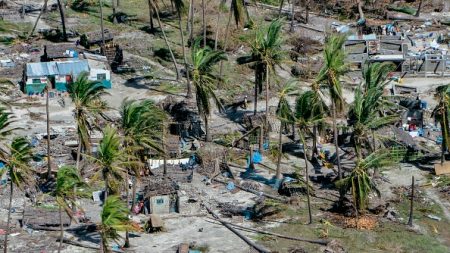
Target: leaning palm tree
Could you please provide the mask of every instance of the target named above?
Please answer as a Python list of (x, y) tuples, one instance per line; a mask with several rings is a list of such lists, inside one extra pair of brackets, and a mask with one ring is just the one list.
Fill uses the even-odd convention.
[(97, 82), (89, 81), (87, 74), (83, 73), (78, 77), (76, 81), (68, 86), (68, 93), (74, 105), (74, 115), (77, 127), (78, 143), (76, 165), (77, 169), (79, 169), (79, 165), (82, 148), (89, 150), (90, 146), (90, 130), (93, 128), (88, 118), (97, 115), (106, 109), (106, 104), (102, 101), (102, 96), (108, 94), (105, 90), (104, 87)]
[(121, 142), (117, 130), (108, 125), (103, 131), (103, 137), (98, 148), (98, 155), (94, 160), (98, 168), (97, 172), (94, 175), (93, 180), (95, 181), (100, 178), (105, 182), (105, 200), (109, 193), (115, 194), (119, 193), (119, 187), (121, 186), (121, 182), (126, 178), (127, 168), (131, 162), (131, 158), (127, 156), (121, 146)]
[(187, 60), (185, 47), (184, 36), (182, 25), (182, 15), (185, 14), (186, 10), (185, 4), (184, 4), (183, 0), (173, 0), (174, 3), (178, 18), (178, 23), (180, 34), (181, 39), (181, 43), (183, 58), (184, 63), (185, 67), (187, 83), (187, 92), (186, 97), (191, 99), (192, 95), (192, 90), (190, 80), (189, 66)]
[[(347, 38), (346, 35), (340, 35), (334, 34), (326, 38), (326, 43), (324, 49), (324, 63), (316, 79), (315, 86), (319, 84), (324, 84), (329, 94), (331, 102), (331, 106), (333, 122), (334, 141), (336, 152), (339, 180), (342, 176), (340, 158), (339, 152), (338, 137), (337, 129), (336, 125), (337, 113), (344, 109), (344, 100), (342, 96), (342, 87), (340, 79), (348, 70), (348, 66), (345, 62), (345, 53), (343, 47)], [(312, 88), (317, 90), (317, 86)]]
[(289, 81), (281, 90), (278, 95), (279, 99), (276, 112), (277, 116), (280, 121), (279, 138), (277, 159), (276, 178), (278, 179), (282, 179), (281, 172), (281, 168), (282, 146), (282, 134), (283, 126), (288, 123), (293, 123), (293, 113), (289, 104), (287, 97), (291, 93), (297, 88), (295, 81)]
[(361, 160), (358, 160), (356, 166), (351, 173), (347, 177), (336, 182), (336, 185), (343, 196), (350, 191), (352, 196), (354, 206), (356, 213), (363, 210), (367, 207), (370, 193), (374, 191), (379, 198), (380, 196), (380, 192), (368, 172), (369, 169), (381, 168), (391, 166), (399, 162), (405, 156), (405, 149), (380, 149)]
[(309, 218), (309, 223), (312, 223), (312, 215), (310, 203), (309, 182), (309, 172), (307, 154), (307, 149), (306, 136), (312, 136), (315, 140), (315, 131), (311, 132), (311, 128), (315, 128), (318, 124), (322, 122), (328, 109), (324, 102), (316, 92), (310, 90), (300, 94), (296, 99), (295, 114), (295, 122), (299, 130), (299, 134), (303, 147), (303, 156), (305, 163), (305, 172), (307, 195), (307, 199)]
[(211, 137), (209, 131), (209, 127), (208, 120), (211, 113), (211, 105), (210, 101), (212, 98), (221, 111), (222, 106), (215, 92), (215, 81), (220, 81), (220, 78), (213, 74), (213, 69), (216, 64), (222, 60), (226, 60), (227, 59), (223, 51), (214, 51), (207, 47), (201, 49), (200, 47), (198, 39), (193, 46), (191, 55), (193, 68), (192, 73), (192, 79), (195, 89), (197, 106), (199, 113), (203, 118), (205, 123), (206, 141), (211, 141)]
[[(353, 132), (352, 137), (358, 159), (362, 159), (362, 145), (366, 142), (370, 147), (369, 138), (369, 133), (399, 120), (399, 115), (395, 113), (387, 114), (388, 110), (392, 109), (394, 105), (383, 96), (385, 87), (389, 82), (387, 79), (388, 74), (396, 67), (389, 63), (375, 63), (370, 65), (366, 65), (363, 71), (364, 82), (357, 87), (355, 93), (355, 99), (350, 108), (348, 113), (349, 125), (353, 127)], [(375, 140), (373, 140), (372, 152), (375, 150)]]
[[(129, 157), (142, 157), (139, 155), (147, 149), (153, 149), (160, 153), (163, 153), (163, 148), (159, 145), (161, 142), (161, 138), (162, 126), (166, 116), (162, 110), (156, 106), (154, 102), (150, 100), (144, 100), (140, 101), (134, 100), (124, 100), (120, 110), (121, 118), (119, 127), (124, 138), (124, 143), (125, 151)], [(134, 176), (138, 177), (141, 166), (128, 168), (125, 182), (128, 182), (128, 179), (130, 172), (134, 172)], [(128, 232), (126, 232), (125, 242), (125, 246), (129, 246), (129, 241)], [(136, 190), (136, 182), (133, 185), (133, 195), (134, 197)], [(126, 186), (127, 201), (129, 195), (128, 186)], [(133, 207), (135, 198), (133, 198), (131, 207)], [(141, 164), (143, 164), (147, 161), (141, 160)]]
[(283, 40), (281, 34), (282, 30), (282, 20), (278, 19), (271, 22), (271, 24), (267, 27), (259, 27), (255, 33), (253, 38), (249, 43), (252, 50), (250, 55), (241, 57), (237, 59), (238, 64), (252, 64), (255, 72), (255, 92), (254, 113), (256, 116), (257, 110), (257, 95), (262, 92), (263, 82), (266, 81), (266, 120), (267, 122), (269, 109), (268, 103), (269, 99), (269, 87), (270, 71), (275, 72), (275, 65), (280, 64), (284, 56), (283, 50), (281, 48)]
[(442, 138), (441, 151), (441, 166), (445, 161), (445, 153), (450, 145), (449, 121), (450, 111), (449, 113), (450, 99), (450, 84), (439, 86), (436, 90), (435, 97), (439, 100), (438, 105), (434, 109), (432, 115), (435, 119), (435, 120), (439, 122), (441, 126), (441, 134)]
[(101, 217), (101, 222), (98, 226), (101, 240), (100, 247), (100, 252), (105, 253), (112, 252), (109, 248), (109, 241), (114, 241), (118, 243), (118, 241), (121, 237), (118, 232), (125, 231), (137, 231), (136, 227), (129, 218), (129, 214), (130, 212), (125, 203), (116, 195), (113, 195), (106, 198), (100, 215)]
[(74, 191), (74, 188), (78, 188), (86, 185), (85, 184), (76, 168), (72, 166), (63, 166), (58, 170), (57, 175), (55, 192), (54, 193), (56, 197), (56, 201), (59, 207), (60, 236), (60, 243), (58, 248), (58, 252), (61, 252), (62, 245), (64, 236), (63, 227), (62, 214), (64, 209), (68, 216), (72, 218), (72, 210), (69, 205), (75, 205), (75, 201), (77, 196), (77, 191)]
[[(148, 3), (151, 7), (150, 7), (155, 13), (157, 18), (158, 26), (160, 27), (163, 37), (164, 40), (171, 57), (172, 61), (174, 65), (174, 69), (176, 73), (176, 80), (178, 81), (180, 78), (180, 74), (178, 70), (177, 63), (174, 55), (167, 38), (164, 28), (163, 28), (159, 14), (159, 8), (158, 4), (156, 0), (149, 0)], [(150, 17), (150, 20), (152, 20), (152, 17)]]
[(15, 137), (9, 147), (9, 153), (4, 157), (2, 159), (5, 163), (10, 179), (10, 195), (8, 208), (7, 225), (4, 242), (4, 252), (7, 253), (8, 241), (8, 234), (10, 234), (10, 228), (11, 214), (13, 194), (15, 185), (18, 189), (22, 189), (25, 183), (28, 187), (33, 185), (32, 171), (28, 163), (32, 158), (32, 149), (30, 143), (23, 137)]

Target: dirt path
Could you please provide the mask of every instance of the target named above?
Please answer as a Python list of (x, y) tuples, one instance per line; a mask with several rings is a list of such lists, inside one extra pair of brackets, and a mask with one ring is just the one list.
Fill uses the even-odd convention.
[(437, 194), (436, 190), (432, 188), (429, 188), (425, 190), (426, 195), (442, 208), (444, 214), (446, 219), (449, 220), (450, 220), (450, 203), (449, 203), (446, 201), (441, 199), (439, 195)]

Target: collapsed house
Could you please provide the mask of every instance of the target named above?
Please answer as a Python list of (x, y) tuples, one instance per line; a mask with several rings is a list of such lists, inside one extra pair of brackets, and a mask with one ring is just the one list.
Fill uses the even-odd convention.
[(180, 212), (179, 207), (178, 191), (180, 188), (180, 184), (185, 183), (190, 183), (193, 178), (193, 170), (189, 170), (183, 169), (181, 165), (175, 164), (175, 165), (166, 165), (166, 173), (164, 173), (164, 166), (160, 166), (159, 168), (151, 170), (152, 176), (144, 178), (141, 184), (143, 187), (139, 193), (140, 199), (144, 204), (144, 210), (146, 213), (157, 214), (166, 214), (176, 212)]

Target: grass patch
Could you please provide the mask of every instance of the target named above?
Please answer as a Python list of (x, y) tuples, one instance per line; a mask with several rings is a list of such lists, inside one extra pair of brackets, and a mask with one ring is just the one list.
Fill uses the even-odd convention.
[(398, 6), (400, 7), (392, 6), (388, 6), (388, 10), (393, 11), (395, 11), (411, 15), (415, 15), (417, 11), (416, 9), (408, 6)]

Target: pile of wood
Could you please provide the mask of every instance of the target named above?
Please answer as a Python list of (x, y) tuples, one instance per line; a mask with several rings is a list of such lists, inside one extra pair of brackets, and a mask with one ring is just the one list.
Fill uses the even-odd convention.
[[(58, 209), (49, 209), (29, 207), (25, 209), (24, 219), (23, 222), (25, 225), (29, 225), (36, 228), (43, 227), (60, 227), (59, 213)], [(70, 226), (71, 220), (69, 216), (64, 211), (62, 214), (62, 222), (64, 227)]]

